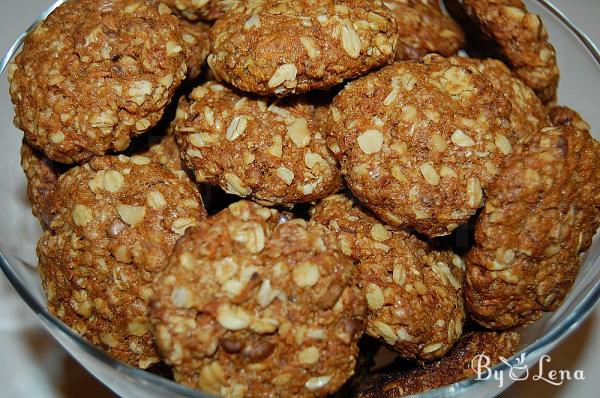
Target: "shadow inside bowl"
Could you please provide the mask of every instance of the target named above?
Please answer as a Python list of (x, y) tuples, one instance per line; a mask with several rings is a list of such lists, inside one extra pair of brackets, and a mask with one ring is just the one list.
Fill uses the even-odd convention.
[(61, 398), (80, 398), (85, 391), (85, 398), (113, 398), (117, 396), (98, 381), (78, 363), (52, 339), (42, 327), (26, 329), (22, 334), (26, 347), (33, 358), (45, 368), (50, 369), (58, 377), (52, 377), (53, 390), (60, 394)]

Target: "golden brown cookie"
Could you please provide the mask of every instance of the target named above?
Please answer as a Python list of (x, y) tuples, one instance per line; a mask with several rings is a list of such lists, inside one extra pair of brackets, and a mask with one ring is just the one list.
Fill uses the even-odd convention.
[(597, 166), (600, 161), (600, 143), (592, 139), (588, 131), (568, 126), (544, 128), (530, 140), (523, 151), (507, 160), (498, 176), (488, 190), (488, 201), (476, 225), (475, 234), (475, 245), (467, 257), (466, 303), (472, 318), (485, 327), (503, 329), (530, 323), (538, 319), (543, 311), (553, 311), (557, 309), (570, 289), (577, 275), (580, 263), (580, 254), (588, 248), (600, 222), (600, 171)]
[(166, 269), (154, 284), (155, 295), (151, 308), (151, 317), (158, 345), (168, 363), (173, 367), (176, 381), (220, 396), (237, 397), (247, 396), (260, 397), (284, 396), (305, 397), (325, 396), (338, 390), (353, 373), (358, 353), (357, 343), (364, 329), (365, 301), (359, 291), (355, 268), (350, 259), (340, 252), (336, 237), (320, 225), (308, 224), (301, 219), (289, 220), (277, 212), (247, 201), (240, 201), (187, 232), (177, 244)]
[(436, 362), (411, 370), (376, 374), (360, 386), (356, 395), (357, 398), (394, 398), (416, 394), (452, 384), (477, 375), (472, 365), (478, 362), (481, 355), (486, 355), (489, 360), (490, 367), (501, 362), (501, 358), (508, 359), (516, 353), (519, 346), (520, 336), (515, 332), (492, 332), (475, 331), (467, 333), (447, 356)]
[(402, 358), (421, 362), (441, 358), (461, 336), (465, 315), (463, 303), (463, 290), (464, 264), (459, 257), (448, 251), (438, 251), (406, 232), (388, 227), (355, 205), (345, 195), (333, 195), (323, 200), (311, 210), (311, 221), (324, 225), (337, 234), (344, 253), (351, 256), (358, 264), (360, 284), (368, 304), (367, 333), (391, 346)]
[(186, 164), (195, 174), (197, 181), (218, 185), (228, 192), (243, 197), (251, 197), (265, 204), (290, 204), (314, 201), (337, 191), (341, 184), (341, 177), (335, 161), (327, 148), (323, 128), (313, 117), (314, 109), (297, 101), (268, 103), (266, 99), (251, 97), (232, 90), (218, 83), (209, 82), (193, 90), (189, 100), (181, 100), (174, 127)]
[(498, 91), (502, 92), (507, 98), (511, 104), (512, 110), (510, 117), (511, 125), (513, 132), (510, 138), (513, 143), (520, 144), (526, 141), (533, 135), (537, 133), (542, 127), (546, 127), (550, 125), (546, 109), (533, 90), (524, 83), (504, 64), (500, 60), (488, 59), (483, 60), (473, 58), (453, 57), (449, 60), (454, 64), (474, 68), (485, 76)]
[[(45, 229), (50, 222), (52, 217), (49, 199), (59, 177), (72, 167), (49, 160), (43, 153), (33, 148), (23, 139), (21, 150), (21, 164), (26, 176), (28, 198), (32, 206), (32, 211)], [(180, 178), (186, 180), (191, 184), (192, 182), (182, 164), (179, 149), (172, 134), (152, 138), (153, 143), (145, 147), (134, 151), (133, 155), (145, 156), (160, 164)]]
[(10, 92), (15, 108), (15, 125), (24, 131), (29, 144), (44, 151), (50, 159), (64, 163), (81, 163), (96, 155), (102, 155), (110, 151), (121, 151), (128, 147), (131, 137), (144, 133), (158, 122), (186, 72), (185, 57), (185, 46), (177, 19), (152, 2), (144, 0), (70, 0), (58, 7), (26, 37), (22, 51), (9, 67)]
[(454, 65), (440, 56), (431, 55), (424, 58), (424, 62), (409, 61), (395, 64), (348, 84), (336, 97), (331, 108), (330, 148), (339, 157), (346, 182), (361, 202), (389, 224), (414, 228), (427, 236), (447, 235), (469, 219), (484, 204), (484, 190), (496, 174), (503, 159), (512, 152), (510, 120), (511, 107), (505, 96), (494, 88), (484, 76), (470, 68)]
[(211, 31), (212, 45), (208, 63), (216, 77), (230, 83), (241, 90), (266, 95), (284, 95), (331, 87), (347, 79), (360, 76), (393, 60), (397, 37), (397, 26), (389, 10), (378, 0), (267, 0), (242, 3), (216, 22)]
[(555, 50), (548, 40), (548, 33), (539, 16), (528, 11), (524, 3), (520, 0), (444, 0), (451, 14), (460, 22), (467, 33), (468, 39), (472, 41), (473, 50), (487, 56), (495, 56), (505, 61), (526, 84), (533, 89), (544, 103), (555, 101), (558, 86), (560, 73), (557, 63)]
[(157, 273), (163, 269), (177, 239), (182, 236), (188, 227), (199, 223), (206, 215), (197, 188), (144, 156), (126, 157), (122, 156), (95, 157), (85, 165), (72, 168), (59, 178), (51, 196), (51, 210), (54, 215), (48, 229), (38, 243), (39, 268), (50, 311), (81, 335), (116, 358), (134, 366), (145, 368), (159, 361), (146, 312), (152, 293), (152, 282)]
[(465, 36), (458, 24), (442, 11), (438, 0), (384, 0), (384, 4), (390, 9), (398, 24), (399, 36), (395, 56), (396, 60), (419, 59), (428, 54), (435, 53), (445, 56), (455, 55), (465, 44)]

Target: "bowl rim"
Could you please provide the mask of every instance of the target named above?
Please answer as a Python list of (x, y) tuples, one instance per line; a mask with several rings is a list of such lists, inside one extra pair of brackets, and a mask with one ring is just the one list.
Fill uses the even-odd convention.
[[(85, 353), (115, 370), (124, 373), (128, 376), (153, 384), (170, 392), (191, 398), (204, 398), (212, 395), (185, 386), (138, 368), (130, 366), (113, 358), (86, 340), (49, 312), (45, 306), (36, 299), (12, 268), (5, 256), (0, 249), (0, 267), (10, 284), (34, 313), (41, 318), (45, 327), (51, 325), (76, 342)], [(536, 359), (553, 348), (576, 330), (589, 315), (595, 306), (600, 300), (600, 280), (597, 280), (585, 296), (563, 320), (542, 337), (525, 347), (507, 361), (498, 364), (491, 368), (492, 372), (506, 372), (511, 370), (513, 366), (522, 365), (518, 358), (524, 353), (528, 359)], [(557, 18), (579, 41), (594, 59), (600, 70), (600, 51), (590, 38), (575, 25), (564, 13), (549, 0), (531, 0), (536, 2)], [(67, 0), (57, 0), (37, 17), (30, 27), (17, 38), (0, 61), (0, 76), (4, 73), (7, 67), (21, 47), (27, 35), (56, 8)], [(415, 395), (424, 398), (449, 397), (467, 393), (482, 381), (474, 376), (459, 382)], [(600, 267), (600, 255), (590, 267)], [(92, 373), (92, 375), (108, 388), (109, 386)], [(498, 394), (502, 392), (503, 388), (498, 388)], [(504, 388), (511, 386), (507, 384)]]

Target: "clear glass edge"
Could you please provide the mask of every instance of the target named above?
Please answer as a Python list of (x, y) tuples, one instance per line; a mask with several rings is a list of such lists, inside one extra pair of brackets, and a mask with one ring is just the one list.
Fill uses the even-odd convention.
[[(0, 267), (11, 285), (35, 314), (59, 329), (69, 337), (78, 342), (82, 349), (95, 358), (109, 366), (125, 373), (129, 376), (153, 383), (171, 392), (192, 398), (203, 398), (211, 396), (206, 394), (137, 368), (129, 366), (113, 358), (87, 341), (73, 331), (68, 326), (48, 312), (46, 308), (36, 300), (19, 277), (12, 269), (3, 253), (0, 250)], [(597, 281), (587, 294), (569, 315), (561, 322), (541, 338), (527, 346), (505, 363), (501, 363), (493, 367), (491, 371), (504, 373), (509, 370), (509, 365), (517, 365), (517, 355), (526, 354), (527, 358), (536, 360), (557, 345), (572, 333), (589, 315), (595, 306), (600, 300), (600, 281)], [(600, 51), (590, 38), (572, 23), (572, 21), (549, 0), (535, 0), (561, 21), (577, 38), (586, 48), (600, 69)], [(410, 396), (424, 398), (451, 397), (467, 393), (475, 386), (484, 381), (473, 378), (419, 394)], [(2, 75), (9, 63), (20, 48), (26, 35), (31, 31), (57, 7), (66, 0), (58, 0), (40, 15), (25, 32), (20, 35), (0, 61), (0, 75)], [(592, 267), (600, 267), (600, 258), (597, 258)], [(499, 389), (498, 394), (503, 390)]]

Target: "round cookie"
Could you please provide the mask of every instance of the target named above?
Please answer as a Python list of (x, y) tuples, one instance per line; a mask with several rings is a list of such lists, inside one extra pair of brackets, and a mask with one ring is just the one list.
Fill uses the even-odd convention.
[(211, 31), (211, 54), (207, 61), (216, 77), (230, 83), (241, 90), (266, 95), (283, 95), (306, 92), (315, 89), (326, 89), (348, 79), (360, 76), (393, 60), (397, 37), (397, 26), (389, 10), (378, 0), (267, 0), (247, 2), (239, 5), (216, 22)]
[(398, 60), (419, 59), (428, 54), (435, 53), (445, 56), (455, 55), (465, 45), (465, 38), (464, 34), (456, 22), (442, 12), (438, 0), (384, 0), (384, 4), (390, 9), (398, 25), (399, 35), (395, 58)]
[(99, 156), (84, 165), (72, 168), (59, 178), (51, 196), (51, 210), (54, 215), (48, 228), (38, 243), (39, 268), (50, 311), (78, 333), (114, 357), (131, 365), (145, 368), (159, 361), (146, 312), (153, 292), (152, 283), (157, 273), (163, 269), (175, 243), (188, 227), (199, 223), (206, 215), (196, 188), (146, 157), (140, 156), (128, 157)]
[(189, 100), (182, 100), (178, 109), (174, 128), (186, 164), (195, 174), (197, 181), (218, 185), (228, 192), (243, 197), (251, 197), (265, 204), (289, 204), (314, 201), (337, 191), (341, 184), (341, 177), (335, 161), (327, 148), (324, 130), (314, 117), (314, 107), (295, 101), (268, 104), (265, 99), (246, 96), (214, 82), (209, 82), (194, 89)]
[(557, 62), (555, 48), (548, 42), (548, 33), (540, 17), (529, 11), (521, 0), (445, 0), (448, 10), (463, 26), (475, 52), (479, 52), (486, 56), (495, 56), (505, 61), (526, 84), (533, 89), (542, 101), (546, 103), (554, 101), (556, 97), (560, 74)]
[(200, 20), (210, 22), (219, 18), (238, 4), (241, 0), (158, 0), (162, 3), (168, 6), (179, 16), (192, 22), (196, 22)]
[(484, 354), (490, 360), (489, 367), (499, 364), (502, 359), (510, 358), (519, 350), (520, 335), (516, 332), (474, 331), (466, 334), (448, 355), (436, 362), (420, 367), (409, 370), (380, 373), (375, 374), (359, 386), (358, 390), (354, 397), (359, 398), (395, 398), (417, 394), (459, 382), (477, 375), (472, 365), (482, 359)]
[(588, 131), (568, 126), (544, 128), (528, 142), (526, 148), (506, 161), (500, 173), (488, 190), (488, 201), (475, 227), (475, 246), (467, 256), (467, 283), (465, 289), (466, 303), (472, 318), (485, 327), (497, 329), (507, 329), (536, 321), (544, 311), (553, 311), (557, 309), (570, 289), (578, 273), (581, 253), (588, 249), (600, 222), (600, 171), (597, 166), (600, 159), (600, 143), (592, 139)]
[(150, 313), (158, 345), (166, 361), (173, 367), (176, 381), (220, 396), (237, 397), (249, 396), (258, 397), (284, 396), (305, 397), (325, 396), (338, 390), (353, 373), (358, 353), (357, 343), (364, 329), (365, 301), (359, 291), (355, 268), (350, 260), (340, 252), (336, 237), (322, 227), (299, 219), (291, 220), (274, 210), (246, 201), (236, 203), (187, 232), (176, 246), (166, 269), (153, 285), (155, 293)]
[(358, 264), (360, 285), (368, 303), (367, 333), (392, 347), (401, 358), (421, 362), (437, 359), (445, 355), (460, 338), (465, 318), (463, 295), (464, 262), (450, 251), (436, 250), (408, 233), (385, 226), (376, 219), (353, 204), (351, 200), (342, 195), (333, 195), (323, 200), (311, 210), (311, 221), (324, 225), (337, 234), (343, 252), (353, 258)]
[(206, 61), (206, 59), (210, 52), (210, 40), (209, 35), (210, 29), (210, 25), (200, 22), (191, 22), (184, 20), (180, 20), (181, 26), (182, 36), (187, 48), (187, 56), (186, 60), (187, 68), (187, 80), (195, 80), (201, 73)]
[(512, 111), (510, 115), (510, 119), (513, 133), (510, 139), (516, 145), (525, 142), (542, 128), (550, 125), (546, 109), (534, 91), (513, 74), (508, 67), (499, 60), (489, 59), (484, 60), (472, 58), (453, 57), (448, 60), (454, 64), (473, 68), (483, 74), (492, 84), (496, 89), (504, 94), (512, 105)]
[(15, 125), (24, 131), (27, 139), (31, 145), (44, 151), (50, 159), (63, 163), (82, 163), (93, 156), (126, 149), (132, 136), (142, 134), (158, 122), (186, 72), (185, 46), (177, 19), (160, 8), (154, 2), (143, 0), (70, 0), (58, 7), (25, 38), (23, 49), (9, 67), (10, 94), (15, 107)]
[[(49, 160), (43, 153), (32, 148), (24, 139), (21, 149), (21, 164), (26, 176), (28, 198), (32, 206), (32, 212), (40, 221), (42, 228), (46, 228), (50, 223), (52, 216), (49, 200), (59, 177), (72, 167)], [(135, 151), (133, 155), (145, 156), (160, 164), (180, 178), (185, 180), (191, 184), (192, 181), (183, 167), (178, 146), (173, 135), (158, 136), (158, 141), (146, 148)]]
[(510, 120), (511, 107), (505, 96), (496, 90), (486, 78), (472, 69), (455, 65), (436, 55), (424, 57), (424, 62), (409, 61), (395, 64), (348, 84), (335, 98), (332, 105), (329, 144), (331, 149), (339, 158), (346, 181), (357, 198), (382, 219), (391, 225), (411, 227), (428, 236), (447, 235), (469, 219), (483, 205), (484, 191), (497, 172), (501, 162), (512, 150)]

